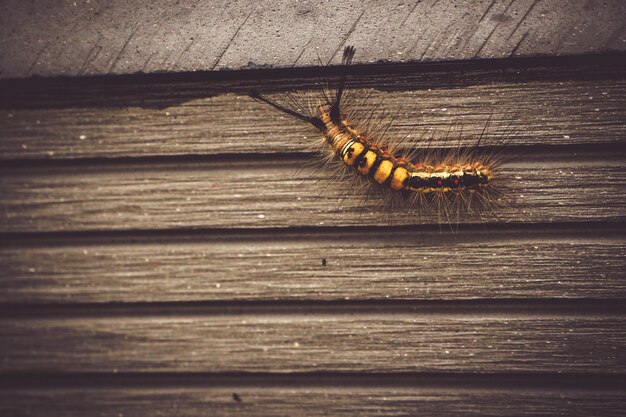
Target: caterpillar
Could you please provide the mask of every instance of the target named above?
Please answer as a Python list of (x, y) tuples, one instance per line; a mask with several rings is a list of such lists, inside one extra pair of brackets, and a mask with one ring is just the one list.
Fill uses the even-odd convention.
[[(474, 148), (466, 150), (451, 150), (446, 154), (422, 152), (414, 150), (411, 157), (391, 152), (392, 146), (377, 142), (349, 121), (343, 109), (342, 101), (346, 87), (346, 76), (342, 76), (335, 91), (330, 95), (324, 94), (321, 102), (308, 113), (304, 112), (292, 98), (288, 104), (282, 104), (265, 96), (256, 90), (249, 91), (251, 97), (299, 120), (313, 125), (322, 135), (324, 144), (330, 151), (330, 157), (341, 162), (345, 170), (353, 172), (390, 196), (399, 195), (411, 204), (420, 202), (420, 208), (429, 210), (433, 208), (445, 214), (446, 220), (450, 222), (454, 205), (459, 219), (462, 213), (480, 213), (486, 209), (490, 212), (502, 190), (496, 186), (498, 176), (495, 173), (502, 160), (497, 153), (481, 149), (480, 144), (482, 134)], [(346, 66), (351, 64), (356, 51), (353, 46), (347, 46), (343, 51), (342, 65)], [(421, 157), (417, 160), (413, 159), (417, 156)]]

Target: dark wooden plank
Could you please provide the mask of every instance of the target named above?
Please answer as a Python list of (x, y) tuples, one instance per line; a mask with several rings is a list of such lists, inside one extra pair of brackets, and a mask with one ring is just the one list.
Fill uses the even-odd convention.
[(511, 204), (479, 217), (446, 218), (445, 214), (432, 211), (428, 213), (411, 211), (400, 207), (394, 216), (378, 196), (371, 195), (364, 203), (367, 194), (353, 189), (352, 195), (341, 202), (351, 184), (351, 179), (331, 180), (334, 171), (322, 170), (314, 174), (307, 170), (295, 173), (313, 158), (282, 157), (250, 160), (227, 159), (222, 162), (175, 161), (171, 163), (105, 164), (39, 168), (28, 166), (20, 168), (8, 167), (0, 178), (0, 230), (5, 231), (168, 229), (200, 227), (238, 228), (249, 227), (389, 225), (390, 220), (397, 225), (425, 223), (472, 222), (536, 222), (547, 223), (598, 220), (623, 222), (626, 202), (626, 174), (623, 151), (616, 148), (601, 152), (570, 150), (556, 146), (550, 153), (541, 150), (535, 155), (528, 153), (499, 169), (502, 180), (510, 189)]
[[(355, 416), (459, 416), (535, 416), (550, 415), (573, 416), (621, 416), (626, 405), (626, 397), (623, 391), (601, 391), (546, 389), (538, 390), (527, 389), (515, 390), (504, 388), (479, 389), (465, 388), (377, 387), (312, 386), (254, 387), (237, 385), (224, 387), (185, 387), (119, 388), (107, 387), (95, 389), (68, 388), (62, 389), (40, 389), (25, 391), (0, 391), (0, 411), (3, 415), (20, 416), (81, 416), (88, 415), (111, 416), (140, 416), (170, 413), (180, 416), (206, 416), (209, 409), (212, 416)], [(235, 393), (240, 401), (234, 399)]]
[(136, 315), (142, 311), (136, 306), (122, 312), (121, 316), (100, 316), (101, 311), (95, 308), (93, 317), (87, 312), (71, 311), (60, 317), (51, 312), (40, 318), (4, 316), (0, 321), (0, 342), (4, 348), (0, 369), (4, 372), (28, 371), (47, 372), (256, 372), (350, 371), (355, 372), (537, 372), (624, 373), (626, 369), (626, 316), (604, 311), (553, 311), (531, 305), (510, 310), (481, 308), (436, 310), (428, 305), (418, 311), (388, 308), (356, 310), (334, 308), (305, 310), (272, 308), (233, 314), (220, 307), (211, 310), (214, 314), (203, 314), (202, 308), (194, 313), (174, 307), (155, 314)]
[[(283, 153), (315, 148), (319, 142), (315, 129), (278, 113), (268, 106), (255, 102), (245, 95), (249, 88), (259, 86), (259, 80), (243, 80), (229, 82), (163, 83), (140, 85), (113, 85), (92, 83), (66, 84), (59, 88), (54, 84), (39, 88), (21, 98), (20, 89), (6, 93), (0, 114), (0, 154), (3, 159), (40, 158), (75, 158), (195, 154), (252, 153)], [(473, 145), (488, 123), (486, 132), (489, 137), (499, 139), (510, 135), (509, 143), (516, 145), (610, 143), (622, 143), (626, 138), (626, 81), (623, 77), (624, 68), (605, 69), (578, 67), (524, 69), (519, 71), (500, 69), (467, 71), (461, 67), (452, 72), (426, 72), (418, 67), (411, 73), (384, 73), (384, 66), (376, 66), (379, 75), (358, 77), (352, 86), (368, 88), (355, 91), (352, 108), (359, 108), (356, 123), (365, 118), (385, 124), (382, 113), (396, 117), (388, 135), (397, 141), (410, 133), (406, 145), (409, 149), (423, 145), (425, 137), (434, 136), (434, 146), (458, 146), (458, 136), (462, 133), (465, 145)], [(309, 77), (287, 80), (267, 80), (262, 83), (265, 90), (286, 92), (312, 85), (319, 78), (313, 73)], [(311, 93), (314, 102), (319, 93)], [(236, 94), (222, 94), (234, 90)]]
[[(521, 229), (469, 230), (453, 234), (396, 228), (382, 228), (337, 232), (307, 231), (286, 233), (274, 230), (255, 234), (210, 232), (199, 234), (140, 236), (134, 235), (47, 239), (39, 236), (28, 244), (8, 238), (0, 251), (0, 302), (19, 303), (152, 302), (254, 300), (474, 299), (519, 298), (626, 298), (626, 240), (621, 226), (611, 232), (596, 226), (574, 230), (542, 226)], [(368, 254), (366, 262), (356, 254)]]
[(624, 50), (626, 8), (621, 0), (598, 1), (591, 6), (576, 0), (523, 0), (514, 2), (482, 0), (469, 3), (458, 0), (452, 2), (424, 1), (364, 2), (352, 0), (329, 10), (329, 5), (313, 3), (296, 3), (291, 0), (273, 1), (270, 6), (246, 0), (213, 2), (183, 1), (172, 4), (166, 0), (128, 4), (121, 2), (90, 3), (24, 2), (15, 0), (3, 3), (0, 15), (0, 78), (20, 78), (36, 75), (42, 76), (234, 69), (257, 67), (285, 67), (315, 65), (320, 57), (323, 62), (339, 63), (341, 47), (346, 44), (355, 44), (361, 51), (357, 62), (441, 60), (537, 55), (555, 55)]

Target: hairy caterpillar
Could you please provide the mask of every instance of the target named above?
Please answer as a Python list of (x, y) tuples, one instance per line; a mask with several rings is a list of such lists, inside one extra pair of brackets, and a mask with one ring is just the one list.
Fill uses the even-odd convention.
[[(286, 105), (272, 100), (255, 90), (250, 91), (251, 97), (300, 120), (311, 124), (323, 135), (323, 143), (330, 152), (331, 158), (342, 162), (343, 168), (368, 181), (372, 185), (384, 191), (393, 200), (397, 194), (402, 200), (419, 205), (421, 210), (436, 210), (449, 224), (454, 213), (459, 220), (463, 213), (480, 215), (482, 211), (490, 211), (498, 201), (502, 190), (496, 186), (498, 177), (495, 173), (502, 160), (499, 154), (480, 148), (480, 141), (471, 149), (449, 149), (445, 152), (413, 150), (408, 157), (391, 152), (394, 147), (378, 142), (349, 121), (342, 107), (346, 79), (344, 75), (332, 96), (323, 93), (323, 99), (307, 113), (293, 98)], [(344, 49), (342, 65), (351, 65), (356, 48), (349, 46)]]

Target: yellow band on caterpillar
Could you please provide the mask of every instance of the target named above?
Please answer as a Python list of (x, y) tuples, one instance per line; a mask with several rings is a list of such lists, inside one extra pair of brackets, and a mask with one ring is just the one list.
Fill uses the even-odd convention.
[(407, 169), (403, 167), (398, 167), (394, 172), (391, 180), (390, 187), (395, 190), (400, 190), (404, 189), (406, 180), (409, 176)]
[(394, 168), (394, 163), (389, 160), (383, 160), (379, 165), (376, 170), (374, 174), (374, 180), (380, 184), (382, 184), (388, 179), (391, 174), (392, 169)]
[(367, 175), (376, 161), (377, 155), (374, 151), (368, 150), (362, 158), (358, 163), (357, 170), (360, 174)]
[(346, 144), (343, 148), (341, 152), (341, 156), (344, 163), (349, 166), (354, 166), (355, 163), (358, 156), (362, 153), (365, 148), (363, 144), (356, 140), (352, 140)]

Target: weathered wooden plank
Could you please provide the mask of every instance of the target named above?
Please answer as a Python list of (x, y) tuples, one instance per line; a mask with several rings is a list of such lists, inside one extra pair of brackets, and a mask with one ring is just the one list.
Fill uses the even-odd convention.
[(103, 164), (40, 168), (26, 166), (21, 168), (8, 167), (0, 178), (0, 227), (2, 231), (166, 229), (201, 227), (235, 228), (250, 227), (388, 225), (390, 221), (397, 225), (457, 222), (539, 222), (543, 223), (598, 220), (623, 222), (626, 202), (626, 174), (623, 151), (616, 149), (600, 152), (570, 150), (556, 146), (550, 156), (543, 150), (539, 155), (525, 154), (500, 169), (501, 180), (510, 187), (511, 204), (479, 216), (446, 217), (443, 213), (409, 211), (400, 207), (394, 215), (379, 197), (353, 189), (351, 197), (343, 199), (350, 188), (351, 179), (330, 181), (334, 171), (322, 170), (315, 173), (297, 170), (313, 158), (226, 159), (222, 162), (175, 161), (171, 163)]
[(542, 226), (523, 229), (470, 230), (454, 234), (393, 228), (368, 229), (337, 232), (307, 231), (286, 233), (273, 230), (255, 234), (210, 232), (199, 234), (148, 236), (99, 236), (62, 240), (37, 238), (35, 242), (21, 244), (9, 238), (0, 249), (0, 302), (19, 303), (151, 302), (253, 300), (475, 299), (512, 298), (626, 298), (626, 240), (622, 229), (618, 228), (612, 232), (596, 228), (572, 230)]
[[(198, 154), (295, 152), (317, 146), (319, 134), (311, 127), (284, 116), (265, 105), (255, 102), (245, 95), (250, 88), (259, 86), (259, 80), (240, 80), (233, 82), (157, 83), (138, 86), (131, 84), (114, 85), (93, 83), (35, 88), (23, 97), (20, 89), (6, 93), (0, 113), (0, 154), (3, 159), (30, 158), (74, 158)], [(398, 139), (410, 134), (406, 147), (423, 146), (424, 139), (434, 135), (434, 144), (441, 146), (457, 146), (461, 131), (465, 144), (473, 145), (488, 123), (486, 132), (489, 137), (511, 136), (509, 142), (516, 145), (556, 144), (621, 143), (626, 139), (626, 82), (623, 68), (603, 69), (552, 69), (538, 68), (512, 71), (503, 69), (424, 73), (417, 67), (413, 73), (391, 73), (360, 77), (352, 85), (366, 88), (354, 93), (353, 107), (359, 108), (360, 118), (386, 123), (381, 114), (386, 113), (395, 117), (389, 136)], [(285, 80), (266, 80), (262, 84), (266, 90), (284, 92), (312, 85), (318, 76), (311, 74), (308, 78)], [(319, 93), (312, 93), (314, 102)], [(237, 94), (222, 94), (233, 90)], [(376, 66), (382, 72), (386, 67)]]
[[(90, 316), (83, 312), (71, 312), (66, 316), (41, 318), (5, 317), (0, 320), (0, 342), (4, 348), (0, 370), (6, 372), (26, 371), (51, 372), (145, 372), (295, 372), (318, 371), (389, 372), (541, 372), (622, 373), (626, 371), (626, 319), (623, 315), (591, 312), (572, 313), (542, 312), (540, 307), (532, 311), (495, 311), (476, 309), (437, 312), (427, 308), (418, 311), (385, 309), (366, 312), (337, 309), (277, 311), (271, 310), (237, 314), (225, 313), (203, 314), (201, 309), (194, 314), (175, 314), (175, 310), (165, 311), (163, 315)], [(133, 314), (142, 311), (132, 307)]]
[(469, 3), (459, 0), (450, 2), (426, 1), (363, 2), (354, 0), (337, 5), (290, 1), (252, 2), (248, 0), (211, 2), (181, 1), (173, 5), (165, 0), (128, 4), (124, 2), (73, 3), (9, 1), (3, 3), (0, 23), (0, 78), (20, 78), (36, 75), (42, 76), (233, 69), (261, 67), (285, 67), (315, 65), (318, 61), (338, 63), (343, 44), (354, 44), (361, 49), (357, 62), (439, 60), (536, 55), (555, 55), (624, 50), (626, 9), (621, 1), (613, 0), (596, 3), (591, 7), (577, 0), (524, 0), (511, 2), (484, 0)]
[(621, 416), (626, 405), (626, 397), (623, 391), (600, 391), (549, 389), (536, 390), (528, 389), (516, 390), (504, 388), (476, 389), (471, 387), (463, 388), (328, 386), (235, 386), (224, 387), (157, 387), (143, 388), (125, 387), (121, 388), (107, 387), (95, 389), (73, 388), (0, 391), (0, 411), (3, 415), (20, 416), (81, 416), (88, 415), (111, 416), (140, 416), (172, 413), (181, 416), (206, 416), (209, 409), (212, 416), (329, 416), (396, 416), (400, 415), (423, 416), (529, 416), (550, 415), (573, 416)]

